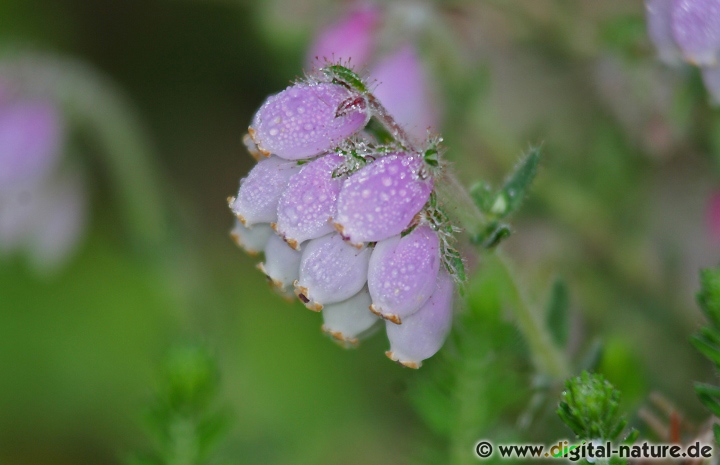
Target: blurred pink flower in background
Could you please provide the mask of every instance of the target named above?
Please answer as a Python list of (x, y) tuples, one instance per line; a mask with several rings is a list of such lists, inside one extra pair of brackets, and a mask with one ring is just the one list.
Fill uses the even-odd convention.
[(64, 128), (59, 110), (53, 101), (14, 94), (9, 84), (0, 84), (0, 257), (22, 252), (26, 253), (35, 268), (41, 270), (56, 268), (67, 259), (77, 243), (84, 229), (86, 202), (84, 189), (80, 173), (68, 166), (63, 166), (61, 158), (64, 145)]
[[(381, 27), (393, 27), (383, 21), (384, 9), (370, 4), (361, 4), (353, 9), (344, 17), (327, 27), (319, 33), (309, 51), (306, 62), (312, 67), (322, 66), (327, 61), (349, 63), (351, 68), (365, 77), (373, 86), (373, 92), (401, 126), (418, 142), (426, 139), (429, 131), (437, 131), (439, 123), (439, 113), (437, 103), (433, 97), (433, 83), (429, 78), (415, 47), (406, 43), (392, 44), (378, 44), (378, 38), (382, 36)], [(389, 53), (378, 56), (377, 50), (389, 50)]]
[(322, 65), (325, 60), (337, 61), (345, 61), (349, 60), (352, 67), (358, 70), (368, 63), (375, 49), (374, 37), (381, 20), (381, 9), (373, 5), (366, 4), (355, 8), (344, 18), (323, 30), (316, 38), (309, 51), (307, 59), (307, 69)]

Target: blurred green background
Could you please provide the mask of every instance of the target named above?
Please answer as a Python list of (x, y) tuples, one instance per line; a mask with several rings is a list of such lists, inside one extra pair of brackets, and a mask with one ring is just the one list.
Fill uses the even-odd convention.
[[(155, 265), (132, 247), (104, 168), (87, 156), (92, 212), (86, 239), (66, 267), (55, 274), (38, 276), (19, 256), (0, 263), (0, 464), (118, 464), (129, 450), (146, 447), (141, 416), (157, 378), (157, 368), (168, 347), (180, 341), (201, 341), (217, 355), (222, 373), (222, 399), (233, 411), (234, 425), (220, 452), (231, 463), (294, 464), (413, 463), (420, 444), (432, 443), (432, 435), (408, 402), (409, 389), (430, 375), (394, 366), (383, 356), (387, 341), (378, 333), (354, 351), (341, 350), (320, 334), (320, 317), (271, 293), (251, 258), (241, 253), (227, 235), (233, 221), (225, 203), (253, 162), (240, 142), (254, 111), (264, 99), (302, 73), (305, 49), (317, 29), (342, 14), (344, 3), (307, 0), (252, 2), (214, 1), (0, 0), (0, 41), (82, 60), (118, 84), (135, 106), (157, 154), (158, 183), (180, 218), (182, 247), (172, 259), (172, 271)], [(706, 417), (691, 389), (692, 380), (709, 380), (712, 372), (686, 341), (702, 319), (693, 301), (699, 267), (716, 264), (720, 247), (707, 228), (706, 207), (718, 181), (717, 110), (710, 110), (698, 76), (689, 70), (671, 71), (654, 62), (654, 52), (644, 35), (642, 1), (428, 2), (439, 17), (429, 22), (438, 28), (419, 45), (438, 83), (445, 116), (443, 129), (449, 157), (464, 184), (483, 179), (497, 186), (528, 143), (543, 143), (546, 156), (535, 190), (514, 223), (516, 233), (504, 244), (532, 298), (542, 304), (556, 275), (567, 279), (573, 311), (571, 353), (577, 359), (598, 336), (606, 342), (600, 369), (620, 389), (631, 412), (647, 404), (649, 392), (660, 392), (696, 423)], [(466, 307), (481, 306), (485, 295), (471, 279)], [(657, 102), (652, 90), (671, 82), (669, 102)], [(510, 426), (526, 405), (520, 398), (505, 415)], [(530, 389), (531, 376), (519, 365), (519, 383)], [(518, 335), (510, 335), (511, 344), (523, 348)]]

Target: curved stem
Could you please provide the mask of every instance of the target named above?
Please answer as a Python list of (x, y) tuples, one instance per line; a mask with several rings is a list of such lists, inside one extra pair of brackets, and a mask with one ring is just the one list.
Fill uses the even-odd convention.
[(79, 62), (30, 52), (21, 52), (14, 49), (0, 51), (3, 61), (0, 67), (2, 74), (42, 95), (58, 101), (65, 109), (72, 126), (87, 129), (84, 133), (98, 145), (97, 153), (101, 155), (121, 200), (121, 205), (134, 237), (147, 249), (152, 249), (165, 238), (166, 230), (163, 202), (156, 169), (152, 160), (153, 150), (131, 106), (116, 87), (103, 76)]
[(519, 284), (509, 260), (498, 250), (488, 255), (487, 258), (495, 260), (505, 275), (506, 280), (509, 286), (511, 306), (515, 315), (517, 325), (527, 341), (534, 364), (539, 372), (556, 379), (564, 379), (570, 375), (570, 368), (566, 357), (554, 344), (546, 326), (540, 318), (537, 312), (533, 309)]

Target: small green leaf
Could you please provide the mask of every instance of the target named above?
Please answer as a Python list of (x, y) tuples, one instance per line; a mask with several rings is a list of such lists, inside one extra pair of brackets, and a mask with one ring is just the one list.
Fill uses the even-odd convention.
[(499, 245), (502, 241), (511, 235), (511, 228), (507, 225), (497, 221), (493, 221), (487, 225), (483, 231), (472, 238), (473, 243), (478, 244), (487, 249), (492, 249)]
[(394, 141), (392, 134), (375, 118), (371, 118), (364, 130), (374, 136), (380, 144), (388, 144)]
[(526, 196), (530, 186), (536, 176), (540, 160), (541, 150), (538, 146), (531, 149), (529, 153), (522, 158), (508, 178), (492, 204), (491, 211), (500, 218), (504, 218), (517, 210)]
[(720, 347), (714, 344), (706, 339), (700, 335), (696, 335), (691, 338), (691, 341), (696, 348), (698, 350), (706, 357), (712, 361), (715, 365), (720, 366)]
[(546, 323), (552, 337), (556, 345), (561, 348), (565, 347), (568, 338), (569, 330), (569, 299), (567, 287), (565, 283), (562, 279), (558, 278), (554, 283), (552, 287), (546, 313)]
[(479, 181), (470, 188), (470, 195), (477, 206), (484, 214), (489, 214), (495, 197), (495, 195), (492, 191), (490, 185), (482, 181)]
[(328, 66), (321, 69), (328, 77), (350, 88), (363, 93), (367, 93), (367, 88), (360, 76), (348, 68), (338, 64)]
[(719, 426), (716, 422), (714, 425), (713, 423), (713, 433), (715, 440), (716, 444), (720, 445), (720, 424)]
[(698, 303), (705, 314), (715, 328), (720, 328), (720, 269), (705, 269), (700, 272), (701, 290), (697, 296)]

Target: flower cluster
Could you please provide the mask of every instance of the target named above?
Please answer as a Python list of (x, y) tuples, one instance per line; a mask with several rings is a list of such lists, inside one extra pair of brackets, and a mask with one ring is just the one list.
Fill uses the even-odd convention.
[(231, 235), (248, 253), (264, 252), (265, 260), (257, 266), (277, 290), (290, 297), (293, 293), (311, 310), (323, 312), (323, 330), (344, 345), (354, 345), (384, 318), (390, 346), (387, 357), (413, 369), (440, 349), (451, 326), (454, 279), (462, 276), (462, 261), (452, 245), (454, 229), (441, 209), (433, 188), (443, 167), (439, 160), (439, 139), (430, 139), (420, 151), (356, 74), (342, 65), (328, 65), (308, 78), (267, 99), (255, 115), (245, 141), (258, 163), (242, 181), (237, 196), (229, 199), (230, 208), (238, 219)]
[(661, 60), (671, 64), (686, 61), (701, 68), (704, 82), (716, 103), (720, 103), (720, 0), (646, 0), (649, 35), (657, 48)]
[(62, 162), (63, 137), (64, 129), (60, 112), (55, 103), (47, 98), (34, 96), (12, 80), (6, 79), (0, 82), (0, 256), (21, 251), (26, 252), (35, 266), (41, 269), (56, 266), (66, 258), (81, 235), (84, 226), (85, 206), (84, 191), (79, 174), (75, 169)]

